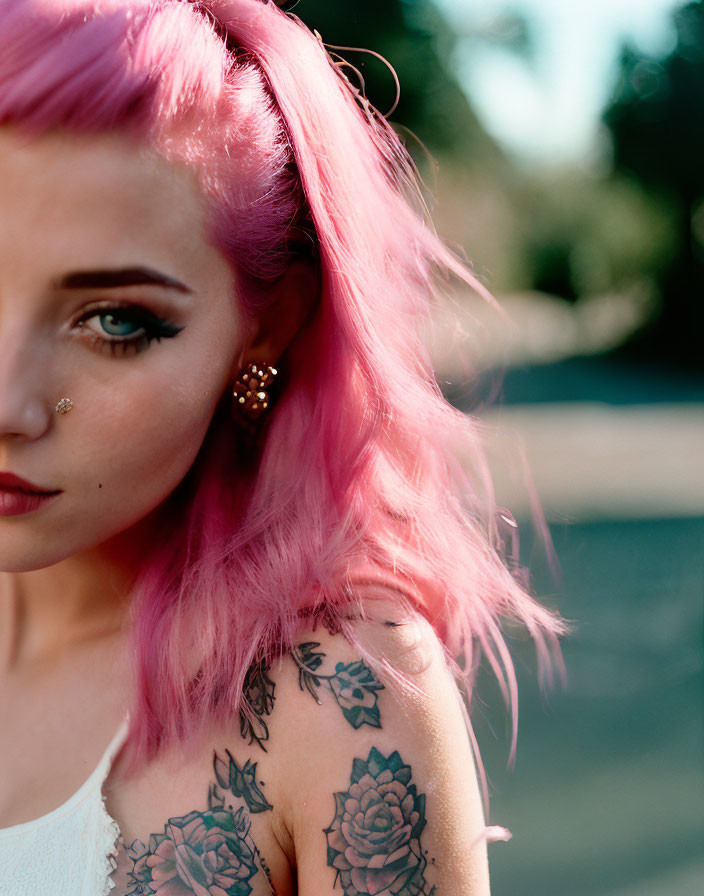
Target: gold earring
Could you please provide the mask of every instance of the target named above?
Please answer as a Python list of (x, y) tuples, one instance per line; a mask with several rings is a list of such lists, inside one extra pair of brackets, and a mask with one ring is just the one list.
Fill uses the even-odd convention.
[(265, 412), (270, 403), (270, 397), (269, 390), (278, 372), (275, 368), (263, 362), (252, 362), (242, 368), (232, 387), (233, 403), (233, 416), (235, 413), (248, 422), (254, 422)]
[(65, 398), (61, 398), (57, 404), (55, 409), (57, 413), (64, 414), (68, 413), (73, 407), (73, 402), (69, 398), (63, 397)]

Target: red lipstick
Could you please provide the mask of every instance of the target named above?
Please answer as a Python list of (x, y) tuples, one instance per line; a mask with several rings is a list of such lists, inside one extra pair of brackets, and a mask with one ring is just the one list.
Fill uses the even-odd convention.
[(49, 490), (21, 478), (12, 473), (0, 472), (0, 516), (11, 516), (23, 514), (37, 509), (59, 494), (60, 490)]

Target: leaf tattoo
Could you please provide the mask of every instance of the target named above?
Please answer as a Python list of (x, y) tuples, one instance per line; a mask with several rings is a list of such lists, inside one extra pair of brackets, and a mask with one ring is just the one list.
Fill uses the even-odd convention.
[(227, 750), (228, 763), (214, 755), (215, 783), (211, 783), (208, 796), (208, 809), (203, 812), (193, 811), (182, 817), (169, 818), (162, 833), (150, 835), (148, 846), (136, 839), (126, 850), (133, 866), (127, 874), (128, 886), (127, 896), (185, 896), (196, 893), (207, 896), (249, 896), (252, 890), (251, 880), (257, 872), (257, 862), (267, 876), (271, 889), (275, 893), (268, 866), (250, 835), (251, 814), (273, 809), (256, 782), (256, 764), (248, 760), (241, 768)]
[(330, 825), (324, 830), (327, 840), (327, 864), (336, 869), (335, 885), (340, 881), (344, 896), (435, 896), (435, 887), (429, 890), (424, 874), (427, 863), (419, 840), (425, 824), (425, 795), (417, 793), (415, 784), (411, 784), (411, 771), (396, 750), (387, 757), (373, 746), (366, 760), (354, 758), (348, 791), (335, 793), (335, 815)]
[(256, 768), (257, 764), (248, 759), (241, 769), (227, 749), (229, 764), (220, 759), (215, 752), (214, 767), (217, 784), (211, 784), (209, 796), (209, 805), (225, 805), (232, 808), (240, 803), (229, 803), (230, 797), (239, 802), (243, 800), (248, 810), (253, 813), (257, 813), (273, 809), (264, 796), (256, 781)]
[(346, 719), (356, 729), (365, 724), (379, 728), (381, 726), (376, 692), (384, 687), (371, 670), (360, 660), (346, 665), (340, 661), (336, 665), (336, 674), (329, 680), (329, 684), (340, 707)]
[(299, 645), (291, 654), (299, 669), (299, 686), (301, 690), (307, 689), (319, 704), (317, 691), (323, 681), (332, 692), (347, 721), (357, 730), (363, 723), (380, 729), (381, 725), (376, 692), (385, 688), (368, 666), (361, 659), (348, 664), (337, 662), (334, 674), (324, 675), (317, 671), (323, 663), (326, 654), (314, 649), (320, 646), (319, 642), (307, 642)]
[[(365, 724), (377, 728), (381, 727), (379, 709), (377, 703), (377, 692), (385, 687), (362, 660), (349, 663), (337, 662), (333, 674), (324, 674), (318, 671), (325, 660), (326, 654), (315, 649), (320, 646), (319, 642), (305, 642), (292, 649), (291, 655), (298, 669), (299, 687), (308, 691), (319, 704), (318, 691), (323, 685), (330, 689), (348, 722), (356, 729)], [(255, 742), (266, 752), (265, 742), (269, 740), (269, 729), (266, 719), (272, 712), (275, 700), (275, 684), (267, 673), (271, 665), (259, 660), (250, 667), (245, 678), (243, 706), (239, 711), (241, 737), (251, 744)]]
[(249, 738), (248, 743), (252, 744), (255, 740), (266, 753), (264, 743), (269, 737), (269, 729), (264, 717), (269, 715), (273, 709), (275, 684), (267, 674), (269, 667), (262, 661), (252, 665), (248, 670), (245, 680), (244, 689), (245, 697), (254, 714), (254, 719), (241, 708), (239, 712), (240, 722), (240, 733), (243, 738)]

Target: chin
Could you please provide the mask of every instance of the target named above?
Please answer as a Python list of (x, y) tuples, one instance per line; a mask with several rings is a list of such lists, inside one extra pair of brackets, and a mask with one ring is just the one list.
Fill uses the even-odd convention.
[(67, 537), (66, 529), (60, 525), (52, 525), (49, 537), (40, 531), (27, 527), (26, 531), (7, 534), (2, 532), (2, 521), (0, 521), (0, 572), (13, 573), (27, 572), (47, 568), (98, 546), (93, 540), (83, 542), (77, 538), (71, 539)]

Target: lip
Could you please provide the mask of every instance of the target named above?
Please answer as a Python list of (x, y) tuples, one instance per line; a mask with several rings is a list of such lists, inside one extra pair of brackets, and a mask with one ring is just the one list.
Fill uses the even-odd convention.
[(24, 514), (36, 510), (53, 499), (58, 496), (59, 492), (41, 494), (36, 492), (27, 492), (17, 489), (8, 489), (0, 488), (0, 517), (14, 516)]
[(5, 490), (15, 491), (19, 490), (24, 493), (47, 495), (58, 494), (59, 490), (51, 490), (34, 484), (10, 472), (0, 472), (0, 490), (7, 491)]

